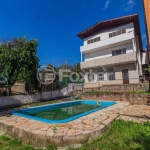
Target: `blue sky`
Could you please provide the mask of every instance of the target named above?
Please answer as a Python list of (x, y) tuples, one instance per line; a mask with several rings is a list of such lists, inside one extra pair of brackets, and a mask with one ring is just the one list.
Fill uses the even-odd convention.
[(132, 14), (138, 13), (140, 18), (141, 32), (144, 49), (146, 44), (145, 35), (145, 29), (143, 13), (142, 0), (2, 0), (0, 6), (0, 40), (8, 40), (14, 37), (20, 37), (26, 35), (28, 39), (33, 38), (38, 40), (39, 45), (37, 54), (40, 60), (40, 64), (46, 64), (54, 60), (58, 60), (68, 58), (79, 63), (80, 59), (80, 47), (82, 44), (82, 40), (77, 37), (76, 34), (97, 22), (109, 19), (115, 18)]

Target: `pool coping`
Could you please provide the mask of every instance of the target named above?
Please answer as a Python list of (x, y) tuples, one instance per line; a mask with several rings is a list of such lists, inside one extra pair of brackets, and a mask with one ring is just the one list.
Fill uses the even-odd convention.
[(82, 117), (97, 111), (111, 106), (116, 104), (116, 102), (108, 101), (101, 101), (103, 103), (110, 103), (110, 105), (105, 106), (93, 109), (86, 112), (84, 112), (80, 114), (76, 115), (66, 119), (60, 120), (50, 120), (42, 118), (32, 116), (24, 114), (18, 113), (21, 111), (30, 111), (34, 110), (33, 111), (38, 108), (40, 111), (40, 107), (42, 109), (45, 107), (51, 106), (52, 109), (52, 106), (59, 106), (65, 104), (70, 104), (74, 103), (74, 104), (79, 102), (80, 104), (80, 102), (83, 103), (85, 101), (90, 104), (92, 101), (92, 105), (94, 102), (95, 104), (100, 101), (95, 100), (77, 100), (75, 101), (63, 102), (59, 103), (51, 104), (40, 106), (38, 106), (27, 108), (22, 109), (18, 110), (11, 111), (10, 114), (13, 115), (25, 118), (30, 119), (37, 121), (44, 122), (42, 123), (55, 124), (60, 124), (69, 122)]
[(23, 144), (29, 144), (33, 145), (37, 147), (44, 147), (50, 144), (50, 143), (54, 143), (58, 146), (62, 146), (60, 147), (77, 144), (82, 144), (87, 141), (102, 135), (103, 131), (104, 133), (113, 120), (119, 116), (119, 112), (130, 105), (126, 102), (117, 102), (117, 104), (111, 106), (97, 111), (77, 119), (67, 123), (59, 124), (48, 124), (36, 121), (21, 117), (12, 115), (9, 114), (9, 111), (1, 112), (0, 113), (0, 134), (6, 134), (21, 141), (22, 141)]

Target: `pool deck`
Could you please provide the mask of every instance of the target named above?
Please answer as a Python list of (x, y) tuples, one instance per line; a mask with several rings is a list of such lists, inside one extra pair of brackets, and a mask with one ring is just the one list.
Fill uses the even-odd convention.
[(125, 102), (117, 102), (117, 104), (111, 106), (82, 117), (67, 123), (59, 124), (48, 124), (28, 119), (21, 117), (10, 115), (8, 111), (2, 112), (0, 112), (0, 134), (6, 134), (22, 141), (22, 143), (27, 144), (27, 143), (36, 146), (45, 146), (51, 143), (55, 143), (56, 145), (61, 147), (70, 145), (72, 146), (78, 144), (82, 144), (85, 142), (94, 138), (102, 135), (102, 133), (106, 131), (112, 121), (118, 117), (119, 117), (120, 112), (127, 109), (129, 105), (129, 103)]

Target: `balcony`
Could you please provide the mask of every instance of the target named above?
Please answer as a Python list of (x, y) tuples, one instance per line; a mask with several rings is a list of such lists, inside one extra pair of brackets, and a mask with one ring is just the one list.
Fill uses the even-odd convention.
[(129, 53), (115, 56), (108, 57), (97, 59), (95, 59), (83, 62), (80, 63), (82, 69), (88, 68), (92, 68), (100, 66), (107, 66), (112, 65), (123, 64), (127, 63), (134, 62), (137, 60), (136, 52), (131, 52), (133, 53)]
[(134, 37), (134, 32), (129, 32), (131, 33), (127, 33), (123, 34), (113, 37), (97, 42), (90, 44), (85, 45), (80, 47), (80, 51), (83, 53), (92, 52), (94, 50), (98, 50), (106, 48), (109, 48), (111, 46), (116, 46), (121, 42), (125, 42), (133, 39)]

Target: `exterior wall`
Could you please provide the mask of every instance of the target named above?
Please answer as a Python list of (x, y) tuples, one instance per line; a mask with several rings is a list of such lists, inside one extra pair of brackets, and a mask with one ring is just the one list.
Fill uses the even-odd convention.
[(122, 81), (122, 70), (127, 69), (128, 69), (129, 77), (129, 83), (131, 84), (135, 83), (139, 83), (139, 77), (138, 68), (137, 68), (135, 63), (133, 63), (131, 64), (120, 65), (115, 67), (114, 68), (115, 76), (116, 80), (120, 80), (121, 79)]
[(141, 52), (141, 63), (144, 64), (148, 64), (148, 61), (147, 52)]
[(120, 46), (113, 47), (105, 49), (106, 50), (101, 50), (88, 53), (85, 53), (84, 56), (84, 61), (86, 61), (96, 59), (108, 57), (111, 57), (112, 56), (112, 52), (113, 50), (117, 50), (122, 48), (126, 48), (126, 53), (130, 53), (133, 52), (133, 45), (130, 41), (130, 43), (124, 44)]
[(54, 91), (50, 92), (43, 92), (39, 94), (25, 95), (8, 96), (4, 96), (0, 97), (0, 109), (3, 109), (17, 107), (23, 105), (37, 102), (44, 101), (57, 98), (62, 98), (66, 95), (65, 94), (63, 91)]
[(11, 87), (11, 91), (16, 93), (20, 93), (24, 94), (25, 92), (25, 82), (17, 82)]
[(135, 52), (131, 52), (133, 53), (130, 53), (119, 55), (109, 57), (98, 59), (91, 60), (82, 62), (81, 64), (80, 62), (81, 69), (92, 68), (103, 66), (105, 67), (106, 66), (118, 65), (125, 64), (129, 63), (134, 62), (137, 60), (137, 53)]
[(84, 43), (82, 44), (87, 45), (88, 45), (87, 42), (89, 40), (97, 37), (101, 37), (101, 40), (105, 40), (109, 38), (109, 33), (113, 33), (112, 32), (121, 30), (126, 29), (127, 33), (128, 32), (135, 30), (133, 28), (133, 23), (131, 23), (126, 25), (125, 25), (114, 28), (101, 30), (97, 32), (93, 35), (85, 39), (84, 38)]
[(129, 41), (133, 41), (131, 40), (135, 38), (135, 34), (132, 32), (128, 32), (130, 33), (125, 33), (120, 35), (109, 38), (105, 40), (100, 40), (102, 41), (95, 42), (91, 44), (85, 45), (80, 47), (80, 52), (85, 53), (83, 54), (90, 52), (92, 52), (98, 50), (102, 49), (100, 50), (105, 50), (107, 48), (118, 46), (122, 44), (124, 44), (128, 42)]
[(107, 80), (107, 67), (105, 72), (104, 70), (104, 81), (97, 81), (97, 70), (96, 68), (92, 69), (94, 74), (94, 80), (93, 82), (89, 82), (88, 79), (88, 74), (89, 70), (87, 69), (84, 71), (86, 72), (85, 75), (85, 83), (84, 88), (88, 88), (99, 87), (101, 85), (108, 85), (123, 84), (122, 71), (122, 70), (127, 69), (128, 69), (129, 77), (129, 82), (130, 84), (139, 83), (139, 75), (138, 68), (136, 63), (128, 63), (130, 64), (118, 65), (114, 66), (110, 66), (109, 68), (112, 67), (115, 73), (115, 80)]

